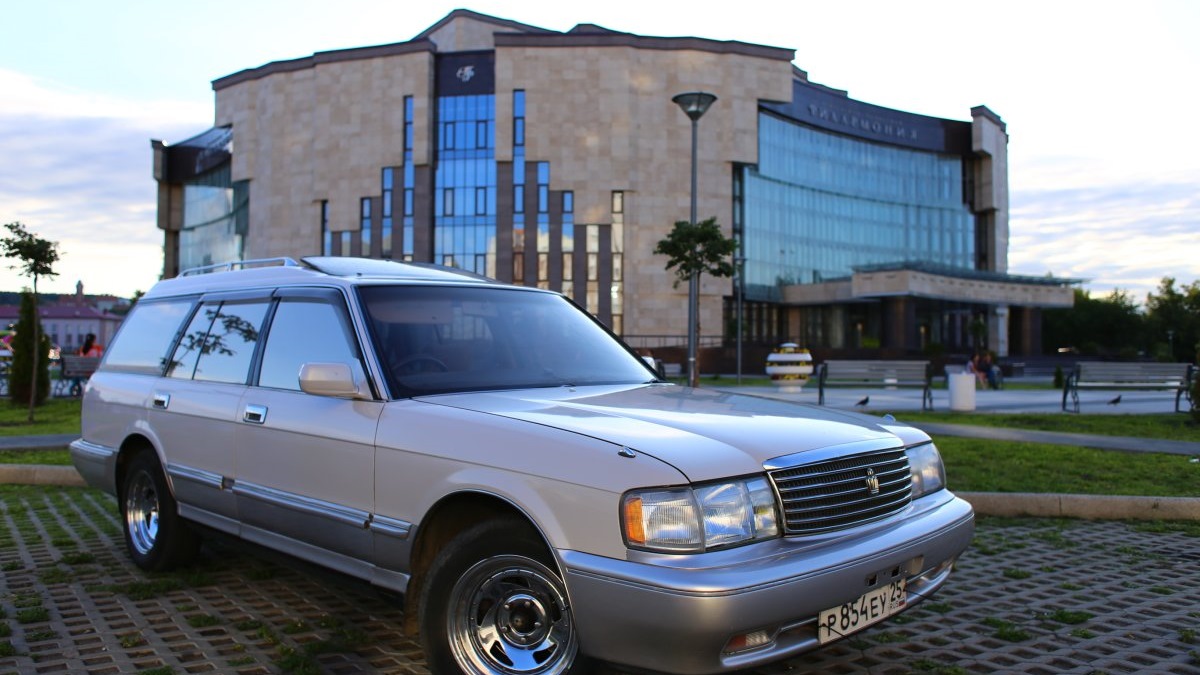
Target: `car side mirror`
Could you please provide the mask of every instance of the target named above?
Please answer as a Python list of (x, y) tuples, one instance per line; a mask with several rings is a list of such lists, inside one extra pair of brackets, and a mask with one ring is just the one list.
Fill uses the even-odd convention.
[(299, 382), (301, 390), (310, 394), (324, 396), (359, 399), (371, 399), (370, 393), (360, 368), (353, 368), (347, 363), (305, 363), (300, 367)]

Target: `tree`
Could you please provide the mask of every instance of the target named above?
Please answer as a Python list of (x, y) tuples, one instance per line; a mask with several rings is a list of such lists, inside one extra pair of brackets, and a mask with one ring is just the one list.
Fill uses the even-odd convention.
[[(657, 244), (654, 253), (668, 256), (667, 269), (675, 269), (675, 288), (681, 281), (691, 283), (694, 274), (697, 281), (702, 274), (707, 273), (715, 277), (730, 277), (735, 272), (731, 257), (737, 250), (737, 241), (724, 235), (714, 216), (697, 224), (678, 220), (669, 234)], [(689, 385), (695, 386), (697, 381), (696, 364), (692, 363), (689, 369)], [(700, 335), (699, 313), (690, 306), (688, 314), (696, 316), (695, 335)], [(693, 294), (689, 293), (689, 304)]]
[[(36, 305), (34, 295), (28, 291), (22, 293), (18, 320), (15, 326), (15, 334), (11, 343), (13, 354), (9, 377), (9, 386), (12, 405), (33, 403), (38, 406), (47, 398), (50, 387), (48, 367), (48, 359), (38, 359), (37, 354), (46, 355), (50, 348), (49, 339), (39, 327), (35, 309)], [(35, 348), (35, 344), (40, 344), (40, 348)]]
[(1087, 290), (1075, 289), (1074, 305), (1070, 308), (1046, 310), (1043, 314), (1043, 347), (1045, 352), (1053, 353), (1060, 348), (1074, 348), (1089, 356), (1118, 356), (1132, 359), (1144, 347), (1145, 318), (1129, 293), (1116, 288), (1111, 295), (1093, 298)]
[(1171, 277), (1164, 277), (1156, 291), (1147, 295), (1146, 307), (1147, 311), (1146, 322), (1149, 342), (1154, 354), (1162, 360), (1177, 362), (1193, 362), (1197, 357), (1200, 339), (1200, 280), (1176, 289), (1176, 280)]
[[(52, 277), (58, 275), (52, 268), (59, 259), (58, 244), (38, 237), (27, 231), (22, 223), (18, 222), (6, 223), (5, 228), (9, 230), (10, 236), (0, 239), (0, 250), (5, 258), (16, 259), (18, 262), (10, 267), (32, 278), (32, 309), (33, 313), (31, 345), (40, 345), (42, 340), (40, 333), (40, 322), (36, 320), (37, 315), (38, 281), (39, 277)], [(31, 356), (31, 367), (32, 379), (29, 392), (39, 392), (37, 377), (40, 357), (48, 355), (39, 349), (33, 349)], [(41, 402), (38, 396), (32, 395), (29, 398), (29, 410), (28, 421), (33, 423), (36, 404)], [(17, 356), (14, 351), (14, 365)]]
[(730, 258), (737, 248), (736, 239), (725, 237), (714, 217), (695, 224), (678, 220), (669, 234), (657, 244), (654, 253), (668, 256), (667, 269), (675, 268), (676, 280), (674, 285), (689, 281), (692, 273), (701, 274), (707, 273), (716, 277), (731, 277), (734, 269)]

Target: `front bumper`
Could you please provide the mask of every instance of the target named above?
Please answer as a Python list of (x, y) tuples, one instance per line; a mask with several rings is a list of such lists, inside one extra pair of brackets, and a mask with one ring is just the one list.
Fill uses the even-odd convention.
[[(936, 591), (948, 577), (953, 561), (970, 543), (974, 528), (971, 505), (944, 490), (913, 502), (908, 511), (880, 525), (848, 531), (814, 544), (810, 541), (777, 540), (733, 550), (692, 556), (646, 556), (647, 560), (616, 560), (573, 551), (561, 551), (573, 612), (585, 652), (598, 659), (640, 668), (687, 675), (725, 672), (778, 661), (818, 647), (816, 620), (819, 612), (855, 599), (870, 589), (889, 583), (899, 574), (908, 578), (908, 606), (915, 604)], [(761, 630), (774, 638), (767, 645), (736, 653), (722, 653), (731, 637)]]

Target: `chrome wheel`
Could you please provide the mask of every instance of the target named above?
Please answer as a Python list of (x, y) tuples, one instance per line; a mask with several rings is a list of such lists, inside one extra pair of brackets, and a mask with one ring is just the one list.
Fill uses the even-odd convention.
[(502, 555), (483, 560), (470, 567), (451, 588), (446, 618), (448, 639), (453, 655), (463, 672), (481, 675), (557, 675), (566, 671), (574, 662), (578, 646), (577, 638), (563, 586), (554, 573), (543, 565), (524, 556)]
[(139, 471), (129, 482), (125, 497), (125, 522), (131, 547), (140, 555), (148, 555), (153, 549), (158, 538), (160, 505), (157, 489), (153, 478), (144, 471)]

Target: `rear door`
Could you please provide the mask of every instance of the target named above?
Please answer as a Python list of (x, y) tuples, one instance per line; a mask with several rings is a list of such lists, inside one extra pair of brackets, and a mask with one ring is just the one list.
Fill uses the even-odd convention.
[(147, 417), (160, 442), (182, 515), (228, 532), (237, 532), (237, 512), (232, 486), (236, 470), (235, 438), (238, 411), (254, 361), (262, 324), (270, 304), (269, 295), (240, 294), (205, 295), (181, 336), (165, 368), (164, 376), (157, 380), (152, 393)]

